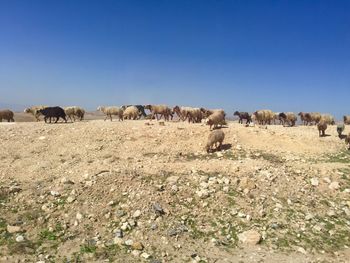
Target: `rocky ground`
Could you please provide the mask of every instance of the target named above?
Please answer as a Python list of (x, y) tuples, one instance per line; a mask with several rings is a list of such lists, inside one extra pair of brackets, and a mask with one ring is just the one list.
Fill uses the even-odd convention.
[(155, 121), (116, 121), (90, 120), (81, 122), (63, 124), (25, 123), (0, 123), (0, 261), (7, 262), (229, 262), (350, 262), (350, 152), (346, 149), (344, 140), (338, 139), (335, 126), (328, 127), (327, 137), (319, 138), (316, 127), (285, 127), (274, 125), (266, 127), (247, 127), (231, 121), (225, 129), (224, 151), (208, 154), (203, 151), (209, 131), (208, 127), (202, 124), (191, 124), (180, 122), (167, 122), (164, 127)]

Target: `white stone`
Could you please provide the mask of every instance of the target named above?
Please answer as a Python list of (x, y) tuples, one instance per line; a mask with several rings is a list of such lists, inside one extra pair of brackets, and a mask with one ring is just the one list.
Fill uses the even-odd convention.
[(255, 245), (259, 243), (261, 239), (261, 234), (254, 230), (251, 230), (238, 234), (238, 240), (244, 244), (251, 245)]

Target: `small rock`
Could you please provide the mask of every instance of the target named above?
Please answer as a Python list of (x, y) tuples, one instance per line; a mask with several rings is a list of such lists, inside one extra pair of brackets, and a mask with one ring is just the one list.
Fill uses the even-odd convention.
[(136, 219), (140, 217), (141, 215), (141, 211), (140, 210), (136, 210), (133, 215), (132, 217)]
[(200, 190), (196, 192), (198, 196), (202, 199), (208, 198), (209, 197), (209, 193), (208, 190), (204, 189)]
[(311, 185), (314, 186), (318, 186), (319, 184), (319, 180), (316, 178), (312, 178), (311, 181)]
[(334, 190), (338, 190), (340, 187), (339, 182), (333, 182), (329, 185), (329, 189)]
[(242, 233), (238, 234), (238, 237), (239, 241), (245, 244), (250, 245), (254, 245), (258, 244), (261, 240), (261, 236), (257, 231), (253, 230), (249, 230)]
[(179, 176), (171, 176), (167, 178), (166, 180), (169, 184), (173, 184), (172, 185), (177, 183), (179, 179)]
[(297, 251), (303, 254), (307, 254), (306, 250), (304, 248), (300, 247), (298, 247)]
[(50, 194), (55, 197), (57, 197), (61, 195), (56, 191), (50, 191)]
[(82, 214), (78, 212), (76, 215), (76, 219), (80, 221), (81, 219), (82, 221), (83, 215)]
[(134, 242), (131, 246), (132, 249), (135, 250), (141, 250), (139, 251), (143, 250), (144, 247), (142, 243), (140, 242)]
[(165, 214), (164, 210), (163, 209), (160, 205), (161, 204), (156, 203), (154, 205), (153, 203), (153, 207), (152, 205), (154, 211), (157, 216), (160, 216)]
[(132, 241), (134, 240), (129, 240), (131, 239), (125, 241), (125, 243), (126, 246), (132, 246), (134, 242)]
[(12, 233), (16, 233), (21, 232), (21, 227), (19, 226), (15, 226), (7, 225), (7, 232)]
[(144, 259), (149, 259), (150, 257), (150, 255), (148, 253), (144, 252), (142, 254), (141, 252), (141, 257), (146, 258)]
[(16, 238), (16, 242), (23, 242), (24, 241), (24, 237), (22, 235), (18, 235)]
[(67, 202), (70, 203), (74, 202), (76, 200), (75, 197), (70, 196), (67, 198)]
[(115, 232), (116, 237), (121, 238), (123, 238), (123, 231), (121, 229), (117, 229)]

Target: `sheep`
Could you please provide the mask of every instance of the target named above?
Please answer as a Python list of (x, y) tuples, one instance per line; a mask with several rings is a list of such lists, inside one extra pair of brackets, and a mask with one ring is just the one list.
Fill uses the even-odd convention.
[(260, 110), (253, 113), (258, 123), (262, 125), (267, 124), (271, 124), (272, 119), (273, 121), (274, 113), (270, 110)]
[(348, 149), (350, 150), (350, 133), (346, 136), (345, 141), (346, 145), (348, 145)]
[(121, 107), (123, 110), (123, 111), (127, 108), (131, 106), (135, 106), (138, 110), (139, 116), (137, 117), (141, 118), (142, 115), (145, 119), (147, 116), (145, 112), (145, 107), (142, 105), (124, 105)]
[(24, 109), (25, 114), (26, 113), (30, 113), (35, 117), (37, 121), (40, 121), (39, 116), (42, 114), (39, 111), (39, 110), (47, 108), (49, 106), (40, 105), (38, 106), (34, 106)]
[(177, 114), (178, 117), (183, 121), (185, 121), (187, 117), (187, 113), (193, 108), (187, 107), (180, 107), (176, 105), (176, 106), (172, 108), (174, 109), (172, 111)]
[[(83, 120), (85, 114), (85, 110), (77, 106), (72, 106), (68, 107), (65, 107), (64, 109), (66, 114), (69, 118), (71, 121), (75, 121), (75, 117), (77, 117), (80, 121)], [(73, 120), (72, 118), (73, 116)]]
[(319, 137), (324, 136), (325, 136), (325, 132), (327, 128), (327, 123), (323, 120), (321, 120), (317, 125), (317, 126), (319, 133)]
[(200, 109), (201, 108), (191, 108), (187, 113), (186, 117), (187, 117), (189, 122), (198, 123), (200, 123), (202, 121), (203, 115)]
[(344, 125), (345, 124), (350, 124), (350, 115), (345, 116), (347, 115), (343, 116)]
[(312, 112), (311, 114), (310, 112), (311, 119), (311, 123), (310, 121), (311, 125), (313, 121), (315, 125), (319, 123), (321, 119), (322, 115), (320, 113), (316, 112)]
[(43, 109), (39, 110), (39, 111), (44, 117), (45, 123), (47, 123), (47, 119), (49, 118), (51, 124), (51, 118), (56, 118), (55, 124), (56, 123), (57, 123), (60, 117), (61, 118), (66, 122), (67, 122), (65, 111), (61, 107), (55, 106), (57, 107), (47, 107)]
[(8, 122), (12, 122), (16, 121), (14, 119), (14, 114), (11, 110), (7, 109), (3, 110), (0, 110), (0, 121), (1, 123), (3, 119), (7, 120)]
[(290, 126), (294, 127), (297, 120), (297, 116), (292, 112), (283, 113), (285, 112), (283, 112), (279, 114), (279, 119), (280, 119), (282, 124), (285, 125), (286, 123)]
[(252, 120), (252, 119), (249, 113), (247, 112), (241, 112), (235, 111), (233, 115), (236, 116), (240, 117), (239, 118), (239, 123), (243, 124), (243, 120), (246, 119), (246, 124), (249, 124)]
[(75, 114), (80, 120), (81, 122), (84, 118), (85, 114), (85, 110), (83, 108), (77, 107), (75, 113)]
[(307, 114), (303, 112), (299, 112), (298, 115), (299, 116), (300, 116), (301, 121), (303, 124), (304, 125), (308, 125), (308, 121), (309, 122), (306, 117), (305, 115)]
[(329, 125), (333, 125), (335, 124), (334, 117), (332, 115), (328, 114), (322, 114), (321, 116), (321, 120), (323, 120)]
[(338, 124), (337, 127), (337, 132), (340, 139), (342, 136), (342, 132), (344, 131), (345, 127), (345, 125), (343, 124)]
[(273, 119), (273, 124), (276, 125), (276, 122), (279, 121), (279, 124), (283, 124), (283, 123), (279, 116), (280, 114), (280, 112), (273, 112), (273, 116), (272, 121)]
[[(152, 120), (154, 116), (155, 116), (157, 120), (161, 119), (163, 116), (166, 121), (169, 121), (169, 117), (171, 117), (172, 119), (173, 115), (171, 109), (165, 105), (145, 105), (145, 107), (143, 108), (150, 110), (150, 111), (152, 115)], [(160, 114), (160, 117), (158, 117), (158, 114)]]
[(123, 113), (123, 118), (126, 119), (134, 120), (138, 118), (139, 116), (139, 111), (137, 107), (133, 106), (130, 106), (126, 108)]
[(209, 134), (207, 143), (205, 149), (207, 152), (208, 154), (213, 148), (214, 145), (216, 148), (216, 150), (220, 150), (225, 136), (224, 132), (220, 129), (221, 130), (215, 130), (213, 131)]
[(100, 106), (96, 109), (99, 111), (103, 112), (106, 116), (104, 120), (107, 121), (105, 120), (109, 117), (112, 122), (112, 115), (117, 115), (119, 117), (119, 121), (123, 121), (123, 109), (119, 107), (113, 106), (106, 107), (104, 106)]
[(226, 114), (225, 111), (221, 109), (210, 109), (200, 108), (201, 112), (202, 112), (203, 118), (207, 118), (212, 114), (216, 112), (221, 112), (224, 116), (225, 118)]
[(219, 111), (212, 113), (206, 120), (206, 124), (210, 126), (210, 131), (212, 128), (213, 125), (215, 130), (216, 127), (217, 128), (218, 125), (222, 125), (225, 124), (225, 115), (220, 111)]

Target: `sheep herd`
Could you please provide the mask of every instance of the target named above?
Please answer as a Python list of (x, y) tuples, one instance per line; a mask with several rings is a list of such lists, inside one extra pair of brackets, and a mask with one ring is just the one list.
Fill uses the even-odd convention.
[[(220, 149), (225, 134), (220, 130), (216, 130), (226, 124), (226, 114), (224, 110), (220, 109), (211, 109), (175, 106), (171, 108), (166, 105), (124, 105), (122, 106), (100, 106), (96, 109), (105, 115), (105, 121), (109, 118), (111, 122), (114, 116), (118, 117), (120, 122), (126, 119), (133, 120), (142, 118), (159, 120), (163, 118), (166, 121), (173, 120), (174, 115), (177, 115), (178, 119), (182, 121), (187, 121), (190, 123), (200, 123), (204, 120), (205, 124), (209, 125), (210, 130), (214, 129), (208, 138), (208, 142), (205, 148), (208, 152), (214, 149), (211, 148), (218, 143), (217, 149)], [(233, 115), (239, 117), (239, 123), (243, 124), (244, 119), (246, 121), (245, 125), (250, 126), (255, 124), (264, 125), (278, 124), (291, 127), (295, 126), (299, 115), (302, 125), (316, 125), (320, 136), (326, 136), (325, 132), (329, 125), (335, 125), (335, 120), (333, 116), (329, 114), (323, 114), (316, 112), (300, 112), (296, 114), (292, 112), (274, 112), (270, 110), (257, 110), (251, 114), (244, 112), (235, 111)], [(43, 115), (46, 123), (49, 119), (50, 124), (53, 117), (56, 124), (61, 117), (66, 123), (68, 118), (72, 121), (83, 120), (85, 115), (85, 110), (77, 106), (73, 106), (62, 108), (57, 106), (51, 107), (45, 105), (33, 106), (25, 109), (24, 112), (32, 114), (38, 122)], [(337, 131), (340, 138), (345, 138), (346, 144), (350, 147), (350, 133), (346, 136), (341, 135), (346, 125), (350, 125), (350, 116), (343, 116), (343, 123), (337, 126)], [(14, 112), (8, 109), (0, 110), (0, 123), (3, 119), (9, 122), (14, 122)], [(147, 109), (150, 114), (145, 114)]]

